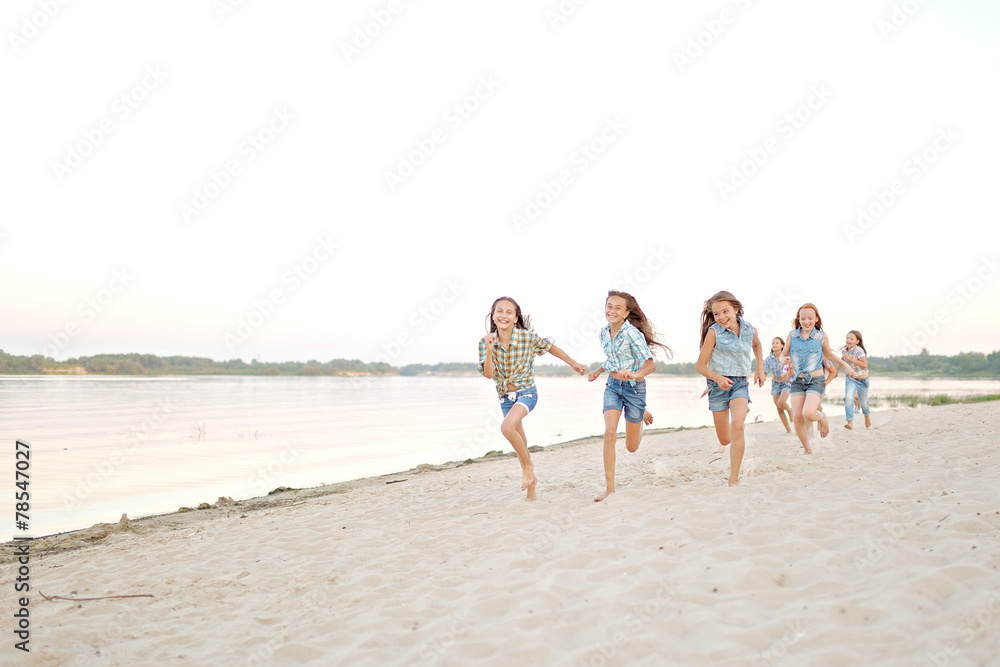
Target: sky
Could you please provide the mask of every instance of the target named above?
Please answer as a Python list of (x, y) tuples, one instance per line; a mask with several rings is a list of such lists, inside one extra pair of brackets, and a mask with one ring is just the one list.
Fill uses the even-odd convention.
[(633, 293), (679, 363), (697, 359), (701, 305), (718, 290), (734, 292), (763, 339), (786, 335), (799, 304), (815, 302), (836, 348), (850, 329), (862, 331), (870, 355), (1000, 349), (997, 166), (1000, 143), (1000, 7), (987, 1), (810, 3), (788, 0), (687, 3), (589, 1), (478, 3), (453, 1), (280, 2), (224, 0), (76, 3), (10, 0), (0, 13), (3, 142), (0, 166), (0, 349), (12, 354), (44, 354), (55, 359), (129, 352), (267, 361), (353, 359), (393, 364), (474, 361), (490, 305), (499, 295), (514, 297), (538, 330), (583, 363), (602, 359), (597, 337), (608, 288)]

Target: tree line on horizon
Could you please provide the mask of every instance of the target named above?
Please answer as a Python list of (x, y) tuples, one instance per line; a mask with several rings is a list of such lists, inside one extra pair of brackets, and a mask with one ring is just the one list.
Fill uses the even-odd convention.
[[(478, 374), (477, 363), (454, 362), (431, 364), (411, 364), (397, 367), (381, 362), (364, 362), (359, 360), (335, 359), (324, 362), (313, 360), (305, 362), (245, 362), (240, 359), (218, 361), (201, 357), (171, 356), (161, 357), (150, 354), (107, 354), (73, 358), (60, 362), (42, 355), (24, 356), (11, 355), (0, 349), (0, 374), (13, 375), (67, 374), (80, 373), (103, 375), (249, 375), (272, 376), (347, 376), (356, 374), (413, 376), (435, 374)], [(1000, 350), (987, 354), (979, 352), (963, 352), (953, 356), (932, 355), (924, 348), (920, 354), (888, 357), (869, 357), (869, 366), (873, 374), (916, 373), (927, 375), (951, 376), (1000, 377)], [(657, 364), (657, 372), (669, 375), (697, 375), (695, 363)], [(569, 367), (561, 364), (536, 364), (535, 373), (541, 376), (569, 376), (575, 374)], [(590, 365), (592, 370), (600, 365), (596, 362)]]

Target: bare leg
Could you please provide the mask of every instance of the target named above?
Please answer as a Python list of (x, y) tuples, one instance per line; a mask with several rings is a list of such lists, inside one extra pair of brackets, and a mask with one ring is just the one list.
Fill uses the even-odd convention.
[(806, 399), (805, 395), (799, 394), (790, 396), (794, 428), (797, 436), (798, 436), (806, 454), (811, 454), (812, 452), (809, 442), (808, 431), (803, 413), (803, 407)]
[(633, 453), (638, 450), (643, 434), (643, 423), (632, 423), (626, 421), (626, 448), (628, 452)]
[(788, 419), (785, 412), (786, 408), (783, 404), (780, 396), (774, 396), (773, 399), (780, 419), (787, 432), (791, 431)]
[(615, 448), (617, 437), (617, 427), (621, 415), (621, 411), (615, 410), (608, 410), (604, 412), (605, 427), (603, 447), (603, 458), (605, 471), (606, 487), (605, 493), (595, 498), (595, 502), (599, 502), (605, 499), (609, 495), (615, 492), (615, 484), (614, 486), (616, 457)]
[(739, 481), (739, 474), (745, 448), (745, 438), (744, 433), (745, 421), (748, 411), (748, 400), (743, 398), (735, 398), (730, 400), (731, 427), (732, 441), (730, 448), (731, 470), (729, 482), (729, 486), (737, 486)]
[(528, 413), (527, 407), (516, 403), (510, 410), (501, 425), (501, 432), (510, 443), (515, 451), (522, 468), (523, 477), (521, 489), (527, 491), (526, 499), (530, 501), (535, 500), (535, 492), (537, 480), (527, 447), (526, 439), (523, 434), (522, 420)]
[(814, 393), (806, 393), (803, 409), (803, 414), (805, 419), (811, 422), (817, 422), (819, 426), (820, 438), (826, 438), (829, 432), (829, 423), (822, 409), (822, 396)]
[(716, 433), (720, 444), (715, 453), (718, 454), (725, 452), (724, 447), (730, 444), (732, 440), (730, 433), (730, 416), (728, 408), (726, 411), (712, 412)]

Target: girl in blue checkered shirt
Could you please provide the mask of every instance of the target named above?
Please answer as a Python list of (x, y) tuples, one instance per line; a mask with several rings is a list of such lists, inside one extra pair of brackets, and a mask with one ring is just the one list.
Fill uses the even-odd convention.
[(626, 449), (631, 453), (637, 451), (643, 434), (643, 424), (652, 424), (653, 416), (646, 408), (646, 384), (644, 378), (655, 370), (651, 346), (661, 346), (671, 356), (670, 349), (657, 341), (651, 325), (633, 296), (625, 292), (610, 290), (605, 303), (605, 313), (608, 324), (600, 331), (600, 340), (608, 360), (603, 365), (588, 375), (588, 381), (595, 381), (605, 370), (610, 373), (604, 392), (604, 416), (605, 424), (603, 453), (606, 487), (605, 492), (594, 499), (597, 503), (615, 491), (615, 449), (619, 420), (624, 410), (626, 418)]

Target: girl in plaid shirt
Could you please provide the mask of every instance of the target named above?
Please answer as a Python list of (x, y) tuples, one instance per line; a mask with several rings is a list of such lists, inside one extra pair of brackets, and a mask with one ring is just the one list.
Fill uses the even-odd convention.
[(516, 452), (523, 473), (521, 490), (527, 491), (526, 500), (535, 501), (537, 479), (527, 446), (527, 439), (521, 422), (537, 403), (538, 397), (533, 375), (533, 357), (548, 352), (565, 362), (581, 375), (585, 374), (586, 367), (575, 361), (548, 339), (541, 338), (531, 330), (529, 317), (523, 315), (518, 304), (510, 297), (501, 297), (495, 301), (487, 318), (488, 334), (479, 341), (479, 370), (487, 378), (494, 380), (504, 418), (501, 427), (501, 432)]
[(626, 418), (626, 449), (631, 453), (637, 451), (643, 434), (643, 424), (651, 424), (654, 418), (646, 408), (646, 384), (644, 378), (656, 370), (650, 346), (660, 345), (671, 356), (670, 349), (656, 341), (651, 325), (633, 296), (625, 292), (610, 290), (605, 303), (605, 313), (608, 324), (600, 331), (600, 340), (608, 361), (588, 375), (588, 381), (595, 381), (604, 370), (610, 373), (604, 392), (604, 415), (605, 425), (603, 454), (606, 483), (606, 492), (594, 499), (598, 503), (615, 491), (615, 449), (619, 420), (624, 410)]

